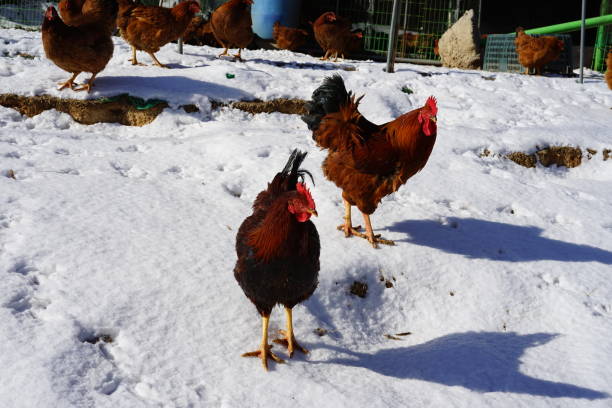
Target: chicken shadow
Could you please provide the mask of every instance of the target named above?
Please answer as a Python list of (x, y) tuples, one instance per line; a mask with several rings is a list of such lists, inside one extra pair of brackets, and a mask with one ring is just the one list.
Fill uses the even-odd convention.
[(190, 95), (205, 95), (212, 99), (224, 101), (225, 100), (251, 100), (255, 99), (254, 95), (239, 89), (211, 82), (202, 81), (181, 76), (167, 76), (149, 77), (127, 76), (103, 76), (96, 79), (96, 87), (108, 94), (113, 94), (129, 92), (130, 94), (142, 97), (157, 97), (168, 93), (168, 89), (172, 89), (173, 93), (177, 93), (183, 94), (186, 104)]
[(578, 398), (591, 400), (609, 398), (607, 393), (564, 383), (540, 379), (523, 374), (520, 370), (521, 357), (527, 349), (545, 344), (557, 337), (557, 334), (539, 333), (523, 335), (511, 332), (467, 332), (447, 335), (419, 345), (380, 350), (372, 354), (355, 352), (337, 346), (325, 345), (319, 346), (349, 356), (316, 362), (320, 364), (336, 364), (364, 368), (386, 376), (401, 379), (414, 379), (437, 383), (449, 386), (460, 386), (476, 392), (508, 392), (555, 398)]
[(471, 218), (450, 217), (446, 226), (435, 220), (409, 220), (396, 223), (388, 227), (388, 230), (405, 233), (408, 238), (397, 240), (423, 246), (436, 248), (448, 253), (463, 255), (469, 258), (495, 260), (509, 262), (518, 262), (548, 260), (568, 262), (599, 262), (608, 265), (612, 264), (612, 252), (597, 247), (560, 241), (542, 236), (543, 229), (533, 226), (522, 226)]
[(270, 65), (278, 67), (298, 69), (309, 69), (326, 70), (331, 71), (340, 70), (353, 69), (352, 65), (344, 63), (336, 63), (330, 62), (324, 63), (291, 61), (291, 62), (269, 60), (260, 58), (255, 58), (244, 61), (247, 62), (251, 62)]

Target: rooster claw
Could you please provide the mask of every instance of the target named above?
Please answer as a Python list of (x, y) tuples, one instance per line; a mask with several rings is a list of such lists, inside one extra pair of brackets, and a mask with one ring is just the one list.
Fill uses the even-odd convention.
[(292, 358), (295, 350), (298, 350), (304, 354), (308, 354), (309, 352), (307, 349), (298, 344), (295, 338), (292, 334), (290, 339), (286, 331), (282, 330), (279, 330), (279, 333), (285, 337), (283, 338), (273, 340), (274, 343), (282, 345), (288, 349), (289, 357)]

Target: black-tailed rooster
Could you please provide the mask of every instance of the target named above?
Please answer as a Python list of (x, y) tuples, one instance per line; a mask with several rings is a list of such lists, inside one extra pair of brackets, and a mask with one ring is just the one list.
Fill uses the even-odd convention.
[(242, 222), (236, 238), (236, 249), (238, 258), (234, 271), (234, 275), (245, 294), (253, 303), (262, 317), (262, 342), (259, 350), (243, 354), (246, 357), (259, 357), (267, 371), (269, 358), (279, 363), (284, 361), (272, 352), (268, 343), (268, 322), (273, 307), (277, 304), (283, 305), (286, 311), (287, 327), (285, 338), (274, 341), (286, 345), (290, 358), (296, 349), (306, 353), (308, 351), (297, 343), (293, 332), (292, 309), (295, 305), (309, 298), (316, 289), (318, 282), (320, 243), (316, 227), (309, 219), (313, 215), (317, 215), (315, 204), (311, 195), (304, 183), (304, 174), (311, 174), (299, 168), (307, 154), (294, 150), (283, 170), (277, 174), (267, 188), (259, 193), (253, 205), (253, 213)]

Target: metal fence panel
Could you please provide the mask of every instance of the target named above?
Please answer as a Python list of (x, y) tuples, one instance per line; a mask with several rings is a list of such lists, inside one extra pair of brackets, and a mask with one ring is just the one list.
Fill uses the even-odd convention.
[[(524, 72), (525, 68), (519, 63), (515, 45), (515, 34), (491, 34), (487, 37), (485, 53), (483, 64), (483, 70), (506, 72)], [(546, 66), (544, 69), (568, 75), (572, 72), (572, 40), (571, 35), (565, 34), (555, 36), (564, 41), (564, 49), (559, 58)], [(538, 35), (531, 35), (537, 38)]]

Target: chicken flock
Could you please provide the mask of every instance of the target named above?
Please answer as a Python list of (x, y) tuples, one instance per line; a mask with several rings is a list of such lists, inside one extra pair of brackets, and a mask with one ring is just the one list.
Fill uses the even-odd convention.
[[(361, 98), (348, 91), (341, 76), (330, 76), (315, 90), (302, 118), (310, 131), (316, 145), (328, 153), (322, 164), (323, 175), (341, 189), (345, 212), (339, 228), (346, 238), (354, 236), (364, 238), (376, 249), (379, 244), (394, 245), (393, 241), (375, 235), (370, 218), (384, 197), (396, 191), (426, 165), (437, 139), (437, 100), (431, 95), (422, 106), (380, 126), (371, 122), (358, 111)], [(230, 48), (238, 48), (235, 59), (241, 60), (241, 51), (253, 41), (250, 11), (253, 0), (229, 0), (215, 10), (208, 21), (197, 15), (201, 8), (196, 0), (185, 0), (170, 8), (142, 5), (139, 0), (61, 0), (57, 10), (51, 5), (45, 12), (42, 27), (42, 41), (47, 57), (72, 76), (59, 87), (90, 91), (98, 74), (105, 68), (113, 53), (112, 35), (117, 29), (132, 49), (131, 64), (138, 65), (137, 51), (145, 51), (156, 66), (168, 68), (154, 56), (161, 46), (182, 37), (187, 41), (214, 43), (225, 49), (219, 56), (227, 55)], [(280, 304), (285, 308), (286, 330), (274, 342), (287, 347), (290, 359), (296, 351), (309, 352), (296, 341), (292, 320), (292, 309), (313, 294), (318, 284), (320, 240), (311, 216), (317, 216), (316, 203), (306, 184), (313, 176), (301, 166), (307, 154), (296, 149), (291, 154), (285, 166), (256, 197), (251, 214), (242, 222), (236, 237), (237, 261), (234, 268), (235, 279), (262, 317), (262, 336), (259, 348), (242, 356), (259, 358), (267, 371), (269, 361), (285, 362), (270, 349), (268, 329), (269, 321), (273, 307)], [(344, 57), (362, 48), (363, 34), (352, 30), (350, 21), (327, 11), (311, 24), (314, 38), (324, 51), (323, 59)], [(533, 38), (518, 30), (516, 44), (521, 64), (539, 73), (544, 65), (558, 57), (564, 45), (553, 37)], [(283, 26), (276, 21), (273, 28), (274, 47), (294, 50), (304, 45), (308, 31)], [(351, 210), (354, 205), (362, 213), (365, 231), (352, 223)], [(92, 73), (91, 78), (81, 86), (75, 86), (75, 79), (82, 72)], [(608, 57), (608, 66), (612, 65), (612, 52)]]

